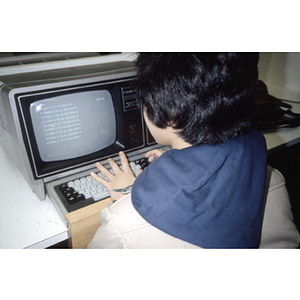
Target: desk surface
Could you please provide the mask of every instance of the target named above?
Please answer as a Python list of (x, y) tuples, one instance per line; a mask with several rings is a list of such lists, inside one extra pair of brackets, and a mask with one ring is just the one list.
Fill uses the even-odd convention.
[[(45, 201), (41, 201), (32, 191), (30, 187), (20, 172), (14, 165), (0, 146), (0, 164), (1, 168), (0, 173), (0, 249), (7, 248), (11, 249), (16, 248), (45, 248), (60, 242), (68, 238), (68, 229), (49, 198), (47, 196)], [(265, 134), (267, 145), (269, 151), (280, 148), (284, 145), (291, 145), (300, 142), (300, 127), (295, 128), (286, 128)], [(300, 103), (298, 104), (293, 104), (292, 110), (297, 113), (300, 113)]]
[[(265, 139), (266, 137), (267, 148), (269, 153), (276, 151), (278, 149), (283, 146), (288, 147), (300, 142), (300, 125), (299, 127), (293, 128), (284, 128), (272, 131), (273, 132), (268, 133), (264, 133)], [(290, 103), (292, 106), (292, 111), (295, 113), (300, 113), (300, 103), (298, 104)]]
[[(270, 153), (283, 146), (287, 147), (300, 142), (300, 126), (295, 128), (285, 128), (274, 131), (270, 133), (265, 133), (264, 135), (266, 139), (268, 151)], [(270, 94), (278, 98), (278, 99), (294, 101), (295, 103), (286, 102), (292, 105), (292, 111), (295, 113), (300, 113), (300, 92), (290, 90), (283, 87), (276, 86), (271, 83), (267, 83), (268, 89)]]
[(55, 244), (68, 238), (67, 227), (59, 215), (48, 196), (45, 201), (41, 201), (32, 191), (29, 185), (21, 173), (16, 167), (0, 146), (0, 164), (1, 168), (0, 175), (0, 249), (7, 248), (11, 249), (16, 248), (45, 248), (51, 245)]

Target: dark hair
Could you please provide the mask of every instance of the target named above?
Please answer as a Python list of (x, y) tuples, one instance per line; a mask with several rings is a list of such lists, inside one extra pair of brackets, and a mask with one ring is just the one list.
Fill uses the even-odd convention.
[(179, 135), (186, 141), (193, 145), (202, 144), (215, 144), (223, 142), (233, 137), (245, 134), (252, 129), (254, 122), (254, 94), (258, 77), (257, 64), (260, 56), (256, 53), (140, 53), (136, 61), (136, 65), (138, 73), (137, 86), (137, 96), (140, 107), (145, 108), (150, 121), (159, 128), (170, 126), (180, 130)]

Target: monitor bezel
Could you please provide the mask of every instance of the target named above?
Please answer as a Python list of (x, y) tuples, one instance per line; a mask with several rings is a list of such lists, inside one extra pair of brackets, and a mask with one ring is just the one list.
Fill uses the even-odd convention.
[[(138, 114), (141, 124), (142, 140), (134, 146), (129, 146), (125, 139), (123, 125), (126, 121), (121, 94), (121, 87), (133, 84), (135, 77), (125, 79), (100, 81), (89, 83), (82, 83), (73, 85), (70, 83), (63, 86), (39, 89), (37, 85), (36, 90), (32, 89), (27, 92), (21, 92), (14, 95), (19, 116), (21, 130), (25, 147), (32, 170), (35, 178), (39, 179), (90, 164), (102, 159), (115, 155), (121, 150), (125, 152), (145, 147), (144, 124), (142, 113), (139, 109), (131, 110), (130, 114)], [(94, 153), (63, 161), (47, 162), (42, 162), (35, 137), (33, 133), (33, 126), (29, 111), (30, 103), (51, 97), (53, 95), (79, 92), (94, 89), (108, 90), (111, 94), (116, 117), (116, 139), (112, 145)]]

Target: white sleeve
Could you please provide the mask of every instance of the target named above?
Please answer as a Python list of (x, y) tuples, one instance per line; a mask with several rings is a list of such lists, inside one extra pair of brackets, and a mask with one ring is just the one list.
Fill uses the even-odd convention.
[(102, 225), (98, 229), (93, 239), (88, 246), (89, 249), (93, 248), (104, 249), (153, 249), (181, 249), (185, 248), (194, 249), (199, 247), (191, 244), (169, 235), (156, 228), (143, 219), (135, 209), (132, 204), (130, 193), (121, 199), (106, 207), (100, 214)]
[(96, 232), (94, 237), (87, 247), (89, 249), (118, 249), (127, 248), (125, 244), (124, 240), (112, 218), (110, 211), (109, 206), (107, 207), (101, 211), (100, 215), (101, 221), (101, 225)]
[(268, 176), (267, 185), (268, 189), (267, 193), (266, 204), (263, 221), (261, 243), (259, 248), (297, 248), (300, 241), (300, 235), (293, 221), (293, 216), (289, 199), (288, 191), (287, 191), (284, 177), (279, 171), (268, 166)]

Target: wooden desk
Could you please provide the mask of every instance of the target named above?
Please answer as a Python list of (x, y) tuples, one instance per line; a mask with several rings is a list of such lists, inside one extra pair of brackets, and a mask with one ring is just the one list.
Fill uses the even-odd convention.
[(87, 246), (94, 236), (97, 230), (101, 225), (100, 214), (101, 210), (105, 208), (107, 204), (112, 203), (112, 198), (109, 198), (83, 208), (70, 213), (65, 216), (69, 224), (69, 247), (76, 249), (83, 249), (87, 247)]

